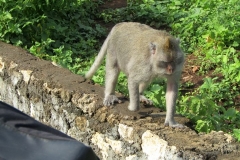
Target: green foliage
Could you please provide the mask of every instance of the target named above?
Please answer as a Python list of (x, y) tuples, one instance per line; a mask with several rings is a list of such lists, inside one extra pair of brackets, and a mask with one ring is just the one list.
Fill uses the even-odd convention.
[(4, 0), (0, 0), (0, 6), (3, 10), (0, 14), (0, 40), (30, 49), (31, 53), (42, 58), (54, 61), (59, 64), (70, 69), (75, 73), (79, 73), (79, 63), (85, 61), (87, 57), (94, 55), (97, 51), (99, 44), (98, 40), (105, 32), (103, 28), (98, 24), (96, 24), (94, 20), (96, 18), (98, 3), (90, 0), (68, 0), (70, 1), (62, 0), (19, 0), (15, 1), (11, 0), (6, 1)]
[[(97, 74), (96, 72), (92, 79), (95, 80), (93, 81), (102, 85), (104, 84), (105, 80), (105, 76), (102, 75), (105, 75), (105, 66), (100, 66), (100, 67), (97, 72)], [(93, 64), (92, 62), (91, 64)]]
[[(121, 72), (120, 73), (118, 79), (118, 84), (116, 85), (116, 89), (114, 89), (118, 92), (122, 93), (126, 96), (128, 96), (128, 88), (127, 79), (126, 75)], [(105, 76), (102, 75), (105, 75), (105, 67), (106, 66), (102, 65), (95, 74), (92, 79), (93, 79), (93, 81), (99, 84), (103, 85), (105, 81)]]
[(165, 96), (165, 92), (166, 88), (164, 84), (166, 83), (163, 81), (155, 81), (157, 82), (153, 82), (147, 89), (144, 93), (147, 97), (153, 101), (154, 105), (160, 107), (158, 108), (166, 109), (165, 105), (166, 103)]
[[(185, 50), (190, 52), (194, 52), (202, 59), (201, 64), (201, 69), (206, 70), (216, 68), (222, 74), (230, 81), (233, 83), (239, 83), (240, 73), (235, 71), (240, 69), (239, 58), (239, 50), (240, 32), (238, 28), (240, 27), (240, 15), (239, 11), (240, 7), (240, 1), (236, 0), (226, 1), (222, 1), (218, 0), (214, 1), (210, 1), (204, 0), (205, 1), (190, 2), (191, 5), (187, 8), (181, 6), (182, 9), (181, 18), (177, 19), (172, 25), (173, 31), (180, 36), (183, 43)], [(172, 12), (173, 15), (179, 14), (179, 10), (178, 12)], [(217, 66), (222, 66), (218, 68)]]
[(224, 107), (216, 105), (216, 103), (210, 98), (209, 98), (207, 94), (199, 94), (201, 95), (194, 96), (182, 97), (180, 104), (179, 113), (180, 113), (192, 120), (196, 124), (195, 129), (199, 132), (205, 132), (209, 133), (212, 129), (217, 131), (221, 130), (227, 132), (231, 132), (233, 128), (237, 128), (240, 124), (240, 113), (234, 108), (228, 108), (227, 111)]
[[(240, 72), (239, 73), (240, 66), (239, 59), (240, 54), (239, 50), (240, 34), (239, 28), (240, 24), (240, 1), (235, 0), (227, 1), (219, 1), (221, 0), (211, 1), (204, 0), (202, 1), (188, 1), (187, 7), (184, 6), (187, 1), (181, 1), (180, 7), (178, 11), (173, 10), (168, 13), (172, 13), (172, 17), (176, 17), (174, 21), (171, 25), (173, 32), (181, 37), (182, 45), (185, 51), (194, 53), (199, 59), (201, 70), (203, 74), (210, 70), (215, 70), (214, 74), (220, 75), (218, 78), (206, 78), (202, 86), (199, 87), (194, 93), (181, 97), (179, 112), (193, 120), (196, 124), (195, 129), (200, 132), (209, 132), (212, 130), (223, 130), (227, 132), (233, 132), (234, 128), (239, 128), (239, 113), (235, 108), (237, 104), (235, 102), (236, 97), (240, 94), (239, 86)], [(170, 7), (173, 4), (169, 4)]]
[(100, 17), (106, 22), (113, 22), (115, 23), (123, 21), (136, 21), (148, 24), (157, 28), (159, 28), (162, 26), (167, 25), (168, 16), (168, 12), (167, 7), (166, 5), (168, 1), (164, 1), (144, 0), (140, 0), (138, 1), (134, 0), (130, 0), (128, 1), (128, 5), (126, 8), (112, 9), (108, 9), (102, 12)]
[(214, 78), (206, 78), (204, 79), (204, 83), (198, 88), (198, 92), (201, 94), (208, 94), (208, 97), (214, 100), (218, 103), (222, 105), (224, 107), (228, 107), (234, 105), (234, 99), (239, 93), (236, 86), (233, 86), (228, 80), (224, 79), (219, 82), (217, 80), (220, 78), (216, 77)]
[[(196, 44), (205, 44), (207, 48), (220, 47), (229, 46), (231, 45), (238, 46), (239, 38), (240, 31), (238, 29), (240, 24), (239, 19), (239, 1), (235, 0), (229, 1), (219, 1), (221, 0), (211, 1), (204, 0), (202, 1), (190, 1), (187, 7), (182, 6), (187, 3), (182, 3), (180, 12), (181, 18), (176, 19), (176, 20), (172, 25), (173, 30), (182, 36), (182, 40), (186, 43), (188, 42), (188, 51), (196, 51)], [(179, 11), (173, 11), (172, 14), (177, 15)], [(188, 0), (184, 2), (189, 2)]]
[[(199, 88), (191, 95), (183, 96), (181, 97), (180, 106), (178, 109), (178, 112), (192, 120), (196, 124), (195, 129), (199, 132), (205, 132), (209, 133), (212, 129), (217, 131), (221, 130), (227, 132), (231, 132), (233, 128), (238, 128), (239, 125), (240, 127), (240, 113), (234, 108), (229, 107), (231, 108), (225, 109), (223, 106), (225, 105), (218, 105), (219, 100), (220, 100), (225, 97), (223, 95), (224, 93), (218, 85), (220, 84), (218, 83), (214, 83), (214, 79), (208, 78), (206, 78), (204, 84)], [(226, 106), (230, 106), (229, 102)]]
[(240, 129), (233, 129), (233, 133), (235, 137), (239, 142), (240, 140)]
[(127, 96), (129, 95), (128, 90), (127, 78), (126, 75), (121, 72), (120, 73), (120, 74), (118, 78), (118, 83), (116, 87), (116, 91), (123, 93), (126, 97)]
[[(218, 106), (206, 95), (208, 94), (202, 94), (200, 95), (194, 96), (180, 97), (182, 98), (180, 102), (180, 107), (178, 108), (178, 112), (192, 120), (196, 125), (195, 129), (198, 131), (205, 132), (209, 132), (214, 129), (213, 122), (214, 124), (215, 120), (213, 117), (214, 113), (217, 113), (218, 111)], [(216, 128), (218, 127), (217, 125)]]

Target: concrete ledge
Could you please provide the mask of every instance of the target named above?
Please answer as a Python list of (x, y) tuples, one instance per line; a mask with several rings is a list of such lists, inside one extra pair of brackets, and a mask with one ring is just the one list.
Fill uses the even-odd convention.
[[(239, 146), (231, 136), (222, 132), (213, 132), (209, 134), (198, 134), (189, 128), (181, 129), (175, 129), (162, 126), (165, 115), (156, 108), (142, 108), (138, 113), (130, 113), (127, 109), (127, 101), (112, 108), (102, 106), (103, 92), (103, 88), (85, 81), (81, 76), (73, 74), (69, 71), (55, 66), (50, 62), (36, 58), (22, 49), (11, 45), (0, 42), (0, 100), (10, 104), (36, 119), (65, 133), (86, 144), (90, 145), (101, 159), (116, 159), (137, 160), (142, 159), (157, 160), (167, 159), (165, 160), (200, 159), (222, 159), (231, 155), (231, 160), (240, 155)], [(177, 120), (187, 124), (187, 119), (182, 117), (177, 117)]]

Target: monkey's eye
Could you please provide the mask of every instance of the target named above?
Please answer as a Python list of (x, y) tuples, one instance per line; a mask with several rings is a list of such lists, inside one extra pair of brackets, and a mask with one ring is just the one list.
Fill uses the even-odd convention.
[(162, 68), (166, 68), (168, 64), (168, 62), (160, 61), (158, 63), (158, 67)]

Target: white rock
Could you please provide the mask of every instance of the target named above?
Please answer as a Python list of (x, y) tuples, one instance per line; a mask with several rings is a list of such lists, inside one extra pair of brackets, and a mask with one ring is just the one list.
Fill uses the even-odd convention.
[(226, 143), (230, 143), (234, 141), (233, 137), (229, 134), (228, 135), (227, 133), (223, 135), (227, 137), (226, 141), (228, 142)]
[(136, 156), (138, 155), (131, 155), (127, 157), (126, 156), (126, 160), (138, 160), (140, 159)]
[(28, 70), (20, 70), (20, 72), (21, 72), (23, 76), (23, 81), (24, 79), (25, 83), (28, 83), (30, 79), (31, 75), (31, 73), (34, 71)]
[(178, 155), (180, 154), (175, 146), (168, 146), (168, 145), (167, 141), (164, 140), (160, 138), (160, 137), (148, 130), (142, 134), (142, 151), (147, 155), (149, 160), (179, 160), (183, 159)]
[(94, 145), (99, 146), (97, 147), (101, 149), (102, 157), (103, 155), (103, 160), (107, 160), (112, 157), (113, 157), (112, 152), (110, 149), (110, 146), (107, 142), (106, 144), (105, 137), (104, 135), (97, 132), (92, 136), (92, 139), (91, 140)]
[(4, 68), (4, 62), (2, 61), (2, 57), (0, 57), (0, 73), (2, 73)]
[(121, 154), (122, 152), (123, 142), (115, 140), (114, 140), (107, 138), (106, 137), (106, 141), (111, 147), (116, 154)]
[(151, 160), (157, 160), (164, 157), (165, 151), (168, 144), (167, 142), (162, 139), (158, 138), (160, 137), (156, 135), (151, 132), (152, 131), (147, 130), (147, 131), (143, 133), (142, 138), (142, 149), (144, 153), (148, 155), (148, 159)]
[(134, 131), (133, 127), (129, 127), (129, 126), (123, 124), (119, 124), (118, 131), (121, 137), (130, 143), (133, 143), (136, 138), (137, 138), (135, 134), (134, 135)]

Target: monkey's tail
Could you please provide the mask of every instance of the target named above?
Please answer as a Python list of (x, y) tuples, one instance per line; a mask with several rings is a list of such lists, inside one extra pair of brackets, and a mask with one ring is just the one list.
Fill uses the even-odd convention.
[(106, 52), (108, 44), (109, 39), (111, 32), (110, 33), (107, 37), (102, 46), (100, 51), (95, 59), (95, 60), (89, 71), (85, 74), (85, 78), (90, 79), (94, 74), (97, 70), (101, 64), (102, 60), (103, 62), (104, 57), (106, 54)]

